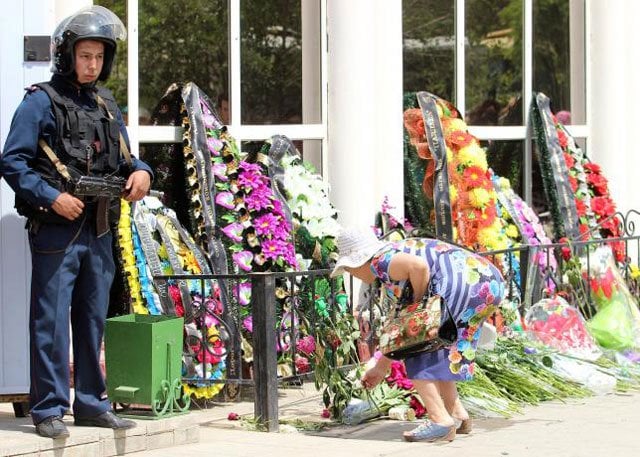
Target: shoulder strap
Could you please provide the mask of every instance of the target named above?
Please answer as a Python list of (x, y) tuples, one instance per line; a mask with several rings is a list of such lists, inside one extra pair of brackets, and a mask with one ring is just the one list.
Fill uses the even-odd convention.
[[(132, 162), (131, 155), (121, 132), (120, 132), (119, 136), (120, 142), (120, 149), (128, 165), (132, 167)], [(108, 107), (106, 102), (100, 94), (101, 91), (104, 94), (100, 88), (99, 92), (96, 96), (97, 101), (100, 106), (105, 110), (111, 120), (115, 119)]]
[(48, 157), (54, 165), (56, 169), (63, 177), (69, 181), (73, 180), (72, 179), (69, 173), (67, 168), (59, 159), (55, 153), (47, 143), (43, 139), (39, 139), (38, 144), (44, 151)]

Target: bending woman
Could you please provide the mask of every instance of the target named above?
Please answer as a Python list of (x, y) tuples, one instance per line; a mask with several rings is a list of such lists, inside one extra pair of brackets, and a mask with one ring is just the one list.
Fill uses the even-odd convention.
[[(407, 281), (411, 283), (414, 293), (414, 300), (419, 301), (430, 286), (433, 293), (440, 295), (447, 304), (457, 327), (457, 340), (449, 347), (433, 352), (419, 354), (405, 359), (407, 373), (427, 409), (429, 420), (403, 435), (407, 441), (452, 441), (456, 434), (456, 420), (461, 424), (457, 429), (457, 433), (470, 433), (471, 423), (468, 413), (458, 398), (456, 382), (471, 379), (473, 375), (475, 354), (482, 324), (486, 318), (496, 311), (496, 307), (504, 295), (504, 281), (498, 269), (484, 258), (463, 248), (437, 240), (425, 238), (412, 238), (386, 243), (379, 241), (372, 232), (363, 232), (353, 229), (345, 229), (337, 238), (339, 257), (331, 276), (336, 276), (346, 271), (368, 285), (379, 279), (389, 298), (396, 304)], [(385, 378), (392, 361), (384, 356), (363, 375), (362, 382), (365, 388), (373, 388)], [(442, 310), (442, 319), (447, 317), (446, 311)]]

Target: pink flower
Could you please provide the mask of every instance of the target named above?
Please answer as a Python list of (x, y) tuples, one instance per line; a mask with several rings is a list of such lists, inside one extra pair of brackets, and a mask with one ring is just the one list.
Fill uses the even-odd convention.
[(263, 241), (261, 245), (263, 254), (264, 254), (265, 258), (270, 259), (276, 260), (283, 252), (283, 245), (282, 241), (275, 239), (268, 239)]
[(238, 174), (238, 185), (243, 188), (250, 190), (254, 190), (260, 187), (264, 187), (268, 186), (268, 179), (266, 176), (256, 173), (244, 171)]
[(243, 228), (242, 224), (237, 222), (229, 224), (223, 228), (222, 227), (222, 232), (228, 237), (234, 241), (238, 242), (242, 241), (242, 236)]
[(264, 209), (268, 207), (271, 201), (271, 191), (266, 187), (262, 186), (262, 187), (254, 189), (245, 198), (245, 203), (248, 209), (258, 211)]
[(296, 347), (298, 351), (305, 353), (305, 354), (310, 355), (315, 352), (316, 344), (314, 337), (311, 335), (309, 335), (297, 341)]
[(310, 364), (307, 358), (296, 354), (295, 360), (295, 364), (297, 372), (300, 373), (304, 373), (310, 370)]
[(217, 204), (227, 209), (233, 209), (235, 208), (233, 195), (229, 192), (221, 192), (216, 194), (215, 200), (216, 204)]
[(254, 332), (253, 331), (253, 327), (252, 316), (247, 316), (243, 321), (242, 326), (250, 333)]
[(235, 264), (240, 268), (245, 271), (251, 271), (252, 268), (251, 263), (253, 256), (251, 252), (247, 251), (241, 251), (233, 254), (232, 257)]
[(251, 295), (251, 284), (248, 282), (242, 282), (234, 287), (234, 294), (237, 298), (240, 305), (245, 306), (250, 303)]
[(219, 156), (221, 150), (223, 146), (223, 143), (218, 139), (214, 137), (210, 136), (208, 136), (206, 142), (207, 140), (207, 146), (210, 152), (213, 156)]
[(281, 218), (275, 216), (271, 213), (267, 213), (263, 215), (256, 218), (254, 222), (254, 226), (257, 234), (260, 235), (266, 235), (273, 234), (278, 228), (281, 223)]
[(222, 163), (214, 163), (212, 167), (213, 172), (216, 178), (217, 178), (221, 181), (228, 181), (228, 177), (226, 176), (227, 168), (226, 164)]

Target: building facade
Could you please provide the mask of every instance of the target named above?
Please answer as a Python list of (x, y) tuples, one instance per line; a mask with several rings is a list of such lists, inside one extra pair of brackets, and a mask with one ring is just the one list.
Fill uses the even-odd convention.
[[(191, 0), (180, 2), (141, 0), (105, 0), (93, 2), (115, 10), (127, 24), (129, 34), (126, 45), (121, 47), (110, 85), (126, 113), (133, 152), (142, 155), (146, 144), (182, 141), (178, 127), (148, 125), (155, 105), (171, 82), (194, 81), (217, 103), (220, 114), (226, 116), (230, 131), (245, 148), (274, 134), (285, 134), (297, 142), (304, 158), (314, 164), (331, 186), (331, 198), (344, 225), (371, 223), (385, 197), (401, 217), (403, 205), (403, 94), (418, 90), (429, 91), (453, 101), (488, 150), (500, 150), (517, 182), (514, 186), (528, 201), (535, 200), (531, 136), (528, 126), (528, 104), (534, 92), (542, 91), (553, 97), (557, 109), (571, 113), (570, 130), (591, 159), (602, 165), (615, 200), (623, 213), (636, 207), (634, 184), (640, 163), (633, 139), (639, 120), (640, 89), (635, 81), (637, 70), (635, 20), (640, 14), (640, 4), (634, 0), (269, 0), (261, 3), (238, 0)], [(23, 87), (51, 77), (43, 45), (59, 20), (92, 1), (80, 0), (14, 0), (3, 5), (0, 32), (0, 148), (5, 142), (13, 113), (24, 94)], [(27, 336), (28, 332), (29, 252), (22, 219), (13, 210), (13, 192), (0, 180), (0, 394), (28, 391)]]

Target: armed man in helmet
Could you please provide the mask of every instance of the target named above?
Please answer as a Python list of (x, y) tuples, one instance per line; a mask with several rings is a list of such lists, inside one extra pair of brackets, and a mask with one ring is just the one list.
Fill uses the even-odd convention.
[(31, 413), (38, 435), (54, 438), (70, 436), (62, 418), (70, 406), (69, 318), (72, 326), (75, 394), (73, 409), (75, 425), (123, 429), (135, 426), (135, 422), (120, 418), (113, 413), (105, 393), (105, 382), (98, 363), (109, 299), (109, 292), (115, 271), (110, 223), (116, 222), (120, 199), (107, 196), (73, 195), (73, 183), (85, 176), (104, 180), (126, 179), (122, 197), (130, 201), (141, 200), (150, 189), (152, 173), (148, 165), (129, 155), (127, 134), (121, 113), (110, 91), (95, 85), (109, 77), (116, 51), (116, 40), (126, 39), (126, 29), (116, 15), (102, 6), (92, 6), (81, 10), (62, 21), (52, 35), (52, 77), (50, 81), (31, 86), (15, 113), (0, 162), (0, 172), (15, 192), (17, 211), (26, 217), (32, 260), (30, 319), (30, 391)]

